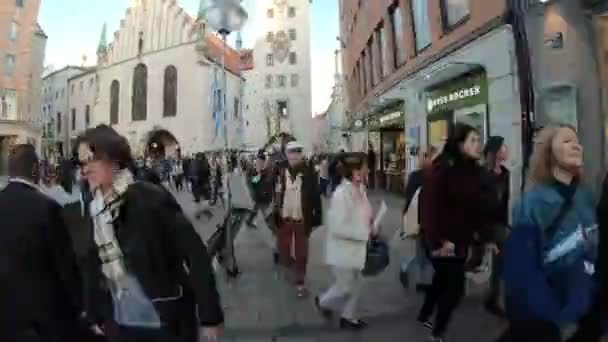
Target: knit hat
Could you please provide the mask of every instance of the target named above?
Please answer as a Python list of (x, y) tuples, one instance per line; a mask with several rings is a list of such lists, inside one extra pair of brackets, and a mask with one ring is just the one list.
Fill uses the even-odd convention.
[(486, 156), (491, 153), (494, 154), (498, 153), (498, 152), (503, 145), (504, 143), (504, 138), (500, 136), (490, 136), (484, 148), (484, 156)]

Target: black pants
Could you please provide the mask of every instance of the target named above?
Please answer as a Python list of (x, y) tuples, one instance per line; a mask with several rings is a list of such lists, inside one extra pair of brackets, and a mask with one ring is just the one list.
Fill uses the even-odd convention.
[(542, 321), (511, 321), (509, 327), (497, 341), (498, 342), (523, 342), (525, 341), (562, 342), (560, 328), (552, 322)]
[[(502, 274), (502, 268), (503, 262), (502, 253), (497, 253), (499, 254), (493, 255), (493, 260), (490, 281), (490, 286), (489, 291), (485, 300), (486, 304), (498, 306), (500, 302), (501, 296)], [(499, 250), (502, 251), (502, 246), (498, 246)]]
[(433, 336), (440, 337), (445, 333), (452, 314), (459, 304), (464, 294), (465, 286), (465, 258), (433, 258), (431, 259), (435, 272), (430, 289), (427, 291), (425, 300), (419, 315), (419, 320), (424, 321), (428, 321), (437, 307), (437, 311), (433, 331)]

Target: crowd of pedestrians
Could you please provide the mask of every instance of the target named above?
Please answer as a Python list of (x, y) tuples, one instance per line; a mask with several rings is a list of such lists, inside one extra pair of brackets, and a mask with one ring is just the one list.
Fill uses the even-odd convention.
[[(341, 152), (335, 155), (305, 156), (303, 146), (294, 140), (250, 155), (198, 153), (191, 157), (133, 159), (127, 140), (105, 124), (85, 132), (77, 141), (74, 158), (56, 171), (47, 171), (30, 145), (16, 145), (10, 153), (10, 184), (0, 192), (0, 217), (4, 218), (0, 241), (0, 341), (15, 342), (38, 341), (198, 341), (199, 326), (210, 341), (219, 338), (224, 318), (215, 281), (214, 261), (221, 265), (233, 281), (240, 275), (233, 244), (243, 227), (255, 230), (272, 251), (283, 280), (292, 286), (296, 298), (309, 298), (307, 279), (309, 240), (313, 231), (322, 224), (326, 226), (324, 262), (332, 268), (333, 285), (312, 297), (315, 308), (328, 321), (336, 314), (341, 329), (360, 330), (368, 326), (357, 307), (364, 293), (364, 278), (376, 276), (388, 264), (388, 249), (378, 229), (383, 213), (369, 202), (370, 168), (376, 155)], [(444, 145), (418, 151), (419, 168), (407, 177), (400, 239), (415, 241), (415, 256), (402, 270), (405, 275), (417, 268), (416, 290), (425, 296), (416, 321), (429, 331), (431, 342), (445, 341), (453, 315), (466, 292), (466, 281), (490, 272), (483, 308), (510, 323), (498, 341), (598, 342), (606, 327), (606, 226), (608, 222), (608, 180), (598, 205), (581, 180), (583, 169), (582, 149), (573, 126), (546, 127), (538, 134), (522, 194), (513, 199), (508, 148), (503, 137), (490, 136), (483, 147), (481, 133), (467, 124), (454, 124)], [(173, 195), (188, 191), (196, 205), (195, 219), (210, 218), (218, 199), (225, 211), (224, 219), (210, 239), (204, 243)], [(324, 216), (323, 196), (330, 201)]]

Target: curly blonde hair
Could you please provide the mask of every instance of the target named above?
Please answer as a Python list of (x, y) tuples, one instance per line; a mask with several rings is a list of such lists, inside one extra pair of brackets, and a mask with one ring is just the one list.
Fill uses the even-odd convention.
[(569, 124), (559, 124), (556, 125), (545, 127), (540, 130), (534, 141), (534, 149), (531, 159), (528, 180), (528, 187), (538, 184), (551, 182), (554, 178), (553, 171), (557, 161), (555, 160), (553, 148), (553, 142), (561, 129), (566, 128), (571, 130), (575, 133), (578, 133), (575, 127)]

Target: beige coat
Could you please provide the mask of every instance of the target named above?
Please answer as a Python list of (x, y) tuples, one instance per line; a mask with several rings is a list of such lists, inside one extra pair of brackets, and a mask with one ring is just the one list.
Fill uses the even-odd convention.
[(326, 263), (336, 267), (360, 270), (364, 267), (366, 258), (367, 246), (370, 233), (370, 222), (363, 209), (361, 203), (357, 201), (354, 192), (355, 190), (351, 182), (344, 180), (334, 193), (331, 202), (330, 210), (328, 211), (326, 220), (328, 231), (326, 246)]

